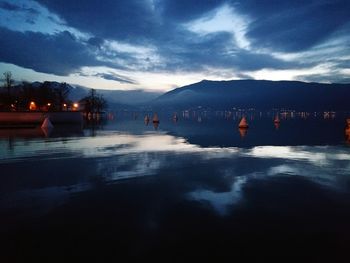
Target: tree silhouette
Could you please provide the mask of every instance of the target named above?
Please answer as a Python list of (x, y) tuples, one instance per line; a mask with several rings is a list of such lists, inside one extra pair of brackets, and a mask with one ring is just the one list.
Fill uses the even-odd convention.
[(69, 84), (68, 86), (66, 82), (64, 82), (60, 84), (58, 88), (55, 89), (57, 96), (59, 108), (60, 111), (64, 110), (63, 109), (63, 104), (66, 103), (67, 103), (68, 97), (68, 95), (70, 91)]
[(84, 112), (89, 113), (97, 113), (102, 111), (106, 108), (108, 107), (107, 102), (103, 97), (102, 95), (96, 95), (96, 91), (95, 89), (91, 89), (89, 95), (85, 97), (81, 100), (80, 101), (81, 104), (84, 105)]
[[(70, 86), (64, 82), (59, 84), (55, 82), (46, 81), (42, 83), (37, 82), (35, 83), (31, 83), (24, 81), (17, 85), (13, 86), (14, 81), (11, 72), (4, 72), (3, 88), (0, 88), (0, 110), (9, 111), (28, 111), (28, 108), (31, 102), (35, 102), (38, 110), (49, 111), (62, 111), (65, 103), (66, 104), (66, 111), (71, 103), (68, 97), (70, 90)], [(92, 102), (99, 106), (99, 99)]]
[(3, 82), (4, 80), (4, 84), (3, 87), (4, 87), (6, 91), (5, 90), (6, 96), (5, 94), (1, 94), (0, 102), (4, 105), (6, 110), (10, 110), (12, 108), (10, 107), (13, 102), (12, 94), (11, 93), (11, 89), (14, 82), (14, 81), (12, 78), (12, 73), (9, 71), (3, 73), (4, 77)]
[(11, 95), (11, 89), (12, 85), (14, 82), (14, 80), (12, 78), (12, 73), (9, 71), (3, 73), (4, 77), (4, 83), (5, 81), (4, 85), (7, 90), (8, 96), (9, 98)]

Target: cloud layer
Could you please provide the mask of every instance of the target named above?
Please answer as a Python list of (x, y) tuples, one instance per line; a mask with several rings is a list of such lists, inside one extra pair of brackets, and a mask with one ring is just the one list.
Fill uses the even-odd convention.
[[(2, 40), (0, 44), (0, 61), (13, 64), (40, 72), (65, 76), (73, 74), (87, 76), (83, 68), (104, 67), (103, 71), (93, 71), (91, 76), (126, 85), (142, 86), (143, 84), (126, 75), (134, 76), (138, 72), (158, 75), (178, 72), (223, 78), (255, 77), (260, 72), (268, 72), (274, 76), (265, 75), (266, 79), (286, 78), (288, 72), (296, 72), (289, 78), (330, 82), (343, 82), (349, 78), (349, 63), (350, 51), (349, 42), (350, 20), (347, 12), (350, 8), (349, 1), (281, 1), (271, 0), (267, 1), (249, 0), (244, 1), (222, 0), (185, 1), (157, 0), (140, 1), (136, 0), (107, 0), (103, 1), (87, 0), (82, 3), (78, 1), (21, 0), (15, 1), (1, 0), (0, 5), (0, 36)], [(330, 70), (321, 74), (312, 70), (320, 67)], [(10, 16), (16, 12), (16, 18), (11, 21)], [(303, 69), (308, 69), (304, 75)]]

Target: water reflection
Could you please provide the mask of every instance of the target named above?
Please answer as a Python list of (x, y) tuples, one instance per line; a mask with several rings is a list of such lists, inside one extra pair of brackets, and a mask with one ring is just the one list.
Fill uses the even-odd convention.
[(345, 135), (347, 142), (350, 142), (350, 119), (347, 119), (347, 124), (345, 130)]
[(230, 208), (234, 205), (241, 201), (243, 193), (242, 194), (243, 189), (242, 189), (246, 182), (246, 177), (236, 176), (228, 192), (216, 192), (212, 190), (208, 190), (198, 189), (188, 194), (189, 198), (196, 201), (203, 202), (208, 202), (213, 208), (218, 213), (223, 216), (230, 212)]
[(276, 130), (278, 130), (280, 127), (280, 122), (278, 122), (276, 123), (275, 121), (274, 125)]
[(48, 136), (49, 138), (52, 133), (53, 129), (52, 127), (41, 127), (41, 129), (47, 139)]
[(347, 141), (350, 142), (350, 127), (348, 127), (345, 129), (345, 133)]
[[(210, 164), (223, 161), (225, 165), (213, 165), (213, 169), (221, 169), (233, 166), (239, 160), (249, 159), (252, 167), (259, 167), (254, 162), (266, 162), (267, 166), (273, 160), (280, 163), (292, 161), (295, 167), (312, 166), (315, 172), (308, 171), (310, 179), (315, 174), (322, 174), (327, 167), (336, 168), (340, 164), (349, 166), (350, 154), (346, 147), (334, 146), (258, 146), (250, 148), (224, 147), (203, 147), (188, 143), (185, 138), (177, 137), (164, 133), (149, 133), (141, 136), (111, 132), (106, 132), (95, 137), (72, 137), (65, 140), (58, 139), (22, 141), (16, 140), (13, 144), (14, 152), (2, 147), (0, 153), (0, 164), (17, 163), (23, 162), (53, 160), (57, 158), (61, 160), (74, 159), (79, 160), (92, 159), (98, 175), (102, 175), (105, 180), (111, 182), (119, 178), (130, 178), (158, 174), (161, 170), (176, 166), (180, 171), (183, 167), (183, 158), (194, 161), (199, 164), (208, 163)], [(350, 167), (345, 166), (341, 169), (337, 169), (333, 172), (343, 175), (350, 171)], [(201, 167), (193, 167), (188, 172), (192, 173)], [(264, 173), (271, 175), (270, 166)], [(303, 174), (302, 169), (293, 174)], [(334, 173), (328, 177), (333, 181)], [(35, 168), (28, 173), (35, 173)], [(286, 173), (285, 169), (280, 173)]]
[(159, 122), (153, 122), (153, 124), (154, 130), (158, 130), (159, 124)]
[(5, 139), (10, 137), (15, 138), (29, 138), (44, 137), (45, 135), (41, 128), (24, 128), (10, 129), (6, 128), (8, 129), (0, 129), (0, 139)]
[[(309, 236), (326, 230), (336, 236), (347, 237), (350, 206), (350, 149), (344, 142), (344, 121), (338, 132), (329, 133), (328, 127), (310, 142), (308, 134), (294, 143), (289, 144), (288, 136), (303, 137), (298, 131), (304, 127), (293, 121), (285, 121), (278, 132), (272, 127), (273, 114), (261, 123), (257, 118), (250, 122), (249, 134), (242, 140), (236, 126), (240, 119), (221, 122), (206, 116), (200, 124), (197, 115), (192, 119), (180, 118), (175, 126), (172, 117), (159, 116), (162, 122), (155, 132), (153, 125), (145, 126), (141, 117), (136, 121), (128, 115), (124, 123), (122, 117), (98, 130), (95, 126), (65, 133), (54, 129), (48, 138), (41, 130), (3, 132), (0, 141), (0, 210), (1, 218), (0, 231), (23, 250), (21, 231), (31, 233), (28, 251), (36, 251), (30, 244), (40, 244), (44, 251), (52, 251), (44, 244), (56, 241), (69, 251), (75, 250), (67, 244), (67, 235), (82, 246), (84, 252), (92, 243), (94, 256), (104, 254), (100, 246), (111, 245), (114, 249), (121, 247), (117, 254), (142, 256), (153, 251), (163, 251), (163, 244), (178, 249), (181, 245), (194, 249), (192, 243), (199, 243), (201, 252), (204, 245), (222, 241), (223, 252), (231, 253), (232, 245), (257, 249), (266, 241), (268, 248), (274, 247), (291, 235), (298, 235), (296, 243), (300, 245), (300, 239), (307, 240), (307, 249), (312, 243)], [(227, 113), (227, 118), (233, 118), (233, 113)], [(326, 136), (336, 137), (333, 142)], [(7, 146), (11, 137), (11, 150)], [(249, 242), (241, 244), (245, 237)], [(320, 130), (309, 132), (316, 135)], [(343, 241), (335, 239), (332, 244)], [(94, 128), (94, 137), (89, 131)], [(87, 234), (86, 229), (94, 229)], [(32, 222), (36, 222), (34, 231)], [(322, 242), (327, 241), (323, 235)], [(304, 140), (309, 144), (302, 144)]]
[(146, 116), (145, 114), (144, 121), (145, 125), (147, 126), (149, 124), (150, 118), (148, 114)]
[(240, 134), (241, 138), (243, 138), (247, 135), (248, 131), (248, 129), (246, 128), (240, 128), (238, 129)]

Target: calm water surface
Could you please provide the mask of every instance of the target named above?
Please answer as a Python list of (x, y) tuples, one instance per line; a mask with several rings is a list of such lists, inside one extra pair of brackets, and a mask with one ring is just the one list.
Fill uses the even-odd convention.
[(160, 116), (161, 121), (158, 127), (143, 122), (143, 114), (120, 114), (103, 125), (84, 127), (56, 127), (51, 131), (36, 129), (0, 130), (0, 218), (1, 262), (26, 262), (30, 260), (50, 262), (71, 259), (103, 262), (111, 258), (122, 262), (156, 260), (179, 262), (204, 259), (237, 261), (252, 260), (258, 262), (275, 259), (281, 262), (289, 260), (301, 262), (349, 262), (350, 234), (350, 145), (344, 130), (346, 117), (340, 116), (330, 120), (317, 117), (282, 119), (280, 126), (275, 128), (272, 116), (248, 116), (250, 127), (246, 132), (238, 130), (235, 116), (200, 115), (180, 116), (177, 122), (172, 121), (171, 115)]

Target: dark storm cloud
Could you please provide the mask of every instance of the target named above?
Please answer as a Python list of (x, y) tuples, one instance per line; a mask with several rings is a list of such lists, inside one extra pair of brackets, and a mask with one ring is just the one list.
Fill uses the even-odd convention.
[[(341, 0), (330, 1), (326, 0), (311, 1), (249, 0), (186, 0), (181, 1), (169, 0), (103, 0), (68, 1), (64, 0), (36, 0), (51, 12), (58, 15), (65, 26), (90, 35), (89, 39), (82, 41), (67, 32), (62, 32), (51, 35), (29, 32), (22, 33), (0, 28), (0, 53), (0, 61), (12, 63), (42, 72), (64, 75), (74, 72), (84, 66), (104, 66), (119, 69), (160, 72), (185, 71), (202, 71), (208, 68), (223, 69), (230, 69), (238, 75), (250, 71), (267, 68), (274, 69), (294, 69), (316, 65), (321, 60), (286, 62), (268, 53), (261, 53), (261, 46), (270, 51), (283, 51), (294, 52), (308, 50), (323, 41), (333, 37), (345, 27), (349, 20), (350, 1)], [(231, 32), (215, 32), (207, 34), (199, 34), (190, 31), (185, 27), (196, 19), (211, 18), (218, 9), (224, 6), (234, 7), (234, 14), (243, 15), (249, 19), (246, 38), (251, 42), (249, 49), (238, 48)], [(121, 52), (105, 45), (113, 40), (136, 47), (151, 47), (154, 51), (148, 59), (136, 52)], [(24, 9), (39, 13), (31, 7), (0, 0), (0, 8), (13, 13)], [(120, 82), (134, 84), (133, 80), (120, 76), (106, 73), (98, 77)], [(153, 55), (158, 59), (152, 60)]]
[(104, 40), (102, 38), (92, 37), (90, 38), (89, 38), (87, 42), (91, 45), (96, 47), (100, 49), (102, 44), (104, 43)]
[(284, 51), (300, 51), (311, 47), (327, 38), (330, 34), (344, 26), (349, 20), (350, 1), (346, 0), (289, 1), (271, 0), (264, 1), (254, 0), (237, 1), (233, 0), (190, 0), (184, 1), (162, 0), (153, 0), (155, 11), (151, 9), (151, 1), (123, 0), (106, 0), (102, 2), (97, 0), (86, 0), (82, 5), (80, 1), (71, 1), (59, 0), (55, 1), (45, 0), (37, 0), (64, 18), (69, 25), (94, 34), (99, 37), (137, 41), (141, 40), (155, 42), (174, 37), (175, 29), (179, 23), (190, 21), (210, 12), (224, 4), (229, 4), (240, 12), (249, 16), (253, 20), (248, 29), (248, 38), (257, 46), (271, 48)]
[(27, 23), (33, 25), (35, 24), (35, 21), (32, 19), (27, 18), (25, 21)]
[(159, 8), (161, 8), (163, 16), (169, 19), (183, 22), (195, 19), (199, 17), (204, 14), (213, 10), (224, 3), (224, 0), (200, 0), (202, 1), (194, 0), (180, 1), (168, 0), (159, 1)]
[(322, 82), (337, 83), (341, 83), (345, 84), (350, 83), (350, 76), (339, 72), (340, 71), (335, 70), (330, 73), (319, 75), (321, 74), (302, 75), (296, 77), (296, 79), (299, 79), (303, 81), (312, 82)]
[(0, 61), (15, 64), (26, 68), (30, 68), (38, 72), (51, 73), (59, 75), (66, 75), (77, 70), (83, 65), (89, 66), (102, 64), (96, 60), (96, 59), (83, 44), (76, 39), (72, 34), (67, 31), (62, 32), (52, 35), (48, 35), (40, 33), (28, 32), (21, 32), (13, 31), (0, 27)]
[(0, 4), (0, 9), (6, 10), (9, 11), (18, 12), (22, 11), (30, 13), (34, 15), (37, 15), (38, 13), (38, 11), (32, 8), (28, 8), (28, 7), (21, 6), (11, 3), (5, 1), (1, 1)]
[(53, 1), (49, 0), (36, 0), (40, 3), (45, 6), (51, 11), (58, 14), (71, 26), (79, 29), (83, 31), (92, 33), (96, 37), (108, 39), (117, 39), (125, 41), (143, 42), (154, 42), (167, 40), (175, 38), (176, 29), (180, 23), (195, 19), (208, 12), (212, 11), (226, 1), (222, 0), (189, 0), (185, 1), (163, 0), (150, 0), (146, 1), (134, 0), (105, 0), (102, 2), (99, 0), (85, 0), (83, 4), (79, 1), (75, 1), (57, 0)]
[(7, 2), (1, 1), (0, 4), (0, 8), (5, 10), (12, 11), (17, 11), (21, 10), (21, 7), (18, 6), (14, 4)]
[(299, 0), (291, 1), (268, 0), (264, 1), (258, 0), (244, 0), (240, 1), (232, 1), (235, 7), (242, 12), (252, 17), (254, 21), (249, 27), (247, 36), (253, 43), (253, 45), (283, 51), (299, 51), (307, 49), (325, 40), (334, 32), (348, 24), (349, 20), (350, 1), (346, 0), (328, 0), (306, 1)]
[(38, 0), (36, 1), (46, 6), (51, 11), (58, 14), (67, 21), (68, 25), (79, 29), (83, 31), (92, 33), (95, 36), (110, 39), (123, 39), (124, 41), (131, 40), (135, 41), (144, 40), (149, 36), (154, 36), (160, 33), (155, 31), (159, 22), (153, 14), (148, 1), (128, 0), (103, 0), (105, 1), (97, 0), (72, 1), (60, 0), (53, 1), (49, 0)]
[(95, 76), (103, 78), (107, 80), (111, 80), (116, 81), (120, 83), (132, 84), (136, 84), (137, 83), (133, 80), (127, 77), (119, 75), (120, 74), (110, 73), (99, 73), (94, 75)]
[(231, 69), (234, 71), (247, 71), (258, 70), (264, 68), (279, 69), (296, 68), (300, 66), (300, 64), (295, 62), (286, 62), (266, 54), (255, 53), (247, 50), (242, 50), (236, 47), (233, 41), (231, 34), (222, 32), (220, 33), (210, 34), (199, 39), (194, 37), (189, 33), (183, 33), (181, 40), (170, 43), (159, 48), (159, 51), (162, 56), (167, 57), (166, 62), (162, 65), (164, 70), (174, 70), (179, 69), (193, 71), (201, 71), (209, 67), (220, 69), (220, 68)]
[(149, 66), (148, 70), (159, 70), (190, 69), (197, 71), (207, 66), (224, 67), (231, 67), (235, 69), (252, 70), (264, 68), (286, 68), (288, 64), (270, 56), (237, 49), (235, 54), (230, 54), (225, 50), (235, 48), (235, 44), (230, 34), (226, 33), (211, 34), (207, 36), (200, 36), (187, 30), (180, 24), (186, 21), (190, 21), (214, 10), (227, 2), (222, 0), (186, 1), (174, 1), (168, 0), (154, 1), (155, 7), (153, 11), (149, 1), (126, 0), (101, 2), (94, 0), (85, 0), (83, 5), (77, 1), (61, 1), (37, 0), (42, 4), (46, 5), (51, 11), (57, 13), (67, 21), (68, 25), (93, 34), (96, 36), (87, 41), (92, 45), (100, 47), (104, 39), (111, 39), (144, 45), (151, 44), (157, 47), (157, 51), (166, 60), (163, 64)]

